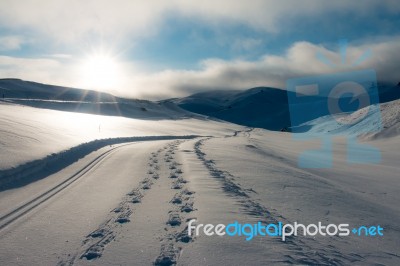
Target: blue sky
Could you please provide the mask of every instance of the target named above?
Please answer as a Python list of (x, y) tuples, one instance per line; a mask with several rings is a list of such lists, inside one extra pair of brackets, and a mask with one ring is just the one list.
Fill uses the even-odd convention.
[[(48, 83), (111, 91), (117, 94), (139, 97), (156, 98), (187, 94), (207, 89), (244, 89), (256, 86), (272, 86), (284, 88), (286, 79), (295, 76), (332, 72), (315, 59), (316, 52), (322, 52), (335, 62), (338, 58), (337, 40), (346, 38), (349, 42), (349, 60), (354, 60), (366, 49), (372, 49), (374, 57), (360, 67), (376, 69), (381, 80), (395, 82), (399, 68), (398, 63), (400, 12), (400, 4), (395, 1), (364, 1), (361, 6), (358, 1), (319, 1), (315, 0), (251, 1), (241, 2), (223, 1), (126, 1), (122, 0), (114, 1), (39, 1), (28, 0), (24, 1), (1, 1), (0, 6), (0, 78), (14, 77)], [(99, 68), (103, 64), (109, 64)]]
[[(355, 42), (368, 38), (396, 35), (400, 32), (400, 16), (396, 14), (388, 14), (383, 10), (375, 10), (373, 16), (354, 17), (353, 12), (334, 12), (315, 17), (301, 17), (293, 19), (283, 19), (278, 22), (282, 24), (278, 32), (268, 32), (240, 23), (228, 23), (220, 26), (216, 29), (199, 21), (176, 17), (167, 19), (157, 35), (142, 39), (136, 48), (131, 50), (130, 57), (149, 62), (157, 68), (195, 68), (198, 62), (205, 58), (215, 57), (227, 60), (238, 58), (254, 60), (265, 54), (273, 54), (282, 55), (294, 43), (298, 41), (307, 41), (313, 43), (322, 44), (335, 50), (338, 40), (345, 38), (350, 41)], [(240, 41), (246, 43), (241, 45)]]

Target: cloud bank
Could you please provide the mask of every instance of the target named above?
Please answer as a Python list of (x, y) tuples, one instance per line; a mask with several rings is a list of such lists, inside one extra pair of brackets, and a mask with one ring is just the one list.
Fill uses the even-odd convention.
[[(132, 88), (127, 90), (128, 94), (140, 90), (140, 96), (153, 98), (159, 95), (175, 95), (182, 96), (201, 91), (216, 89), (246, 89), (259, 86), (270, 86), (284, 89), (286, 80), (295, 77), (314, 75), (371, 68), (376, 70), (379, 81), (396, 83), (400, 81), (400, 58), (399, 49), (400, 37), (373, 43), (363, 44), (348, 47), (347, 52), (346, 63), (342, 64), (340, 53), (336, 50), (332, 51), (323, 46), (305, 42), (298, 42), (294, 44), (282, 56), (266, 55), (255, 61), (247, 61), (239, 60), (229, 61), (217, 59), (208, 59), (201, 62), (201, 70), (168, 70), (148, 75), (143, 74), (131, 79)], [(352, 65), (368, 50), (372, 52), (370, 57), (357, 66)], [(328, 65), (317, 58), (317, 53), (323, 54), (334, 66)]]
[[(273, 36), (284, 29), (286, 20), (308, 17), (320, 17), (325, 14), (350, 13), (355, 18), (369, 19), (370, 15), (382, 10), (387, 14), (399, 14), (400, 6), (396, 0), (377, 1), (367, 0), (362, 2), (341, 0), (335, 1), (299, 0), (254, 0), (250, 2), (223, 0), (206, 0), (198, 1), (176, 0), (167, 1), (161, 0), (144, 1), (134, 0), (89, 0), (85, 1), (73, 0), (27, 0), (23, 1), (3, 0), (0, 5), (0, 53), (0, 77), (13, 77), (41, 82), (68, 86), (81, 87), (79, 68), (79, 54), (68, 53), (79, 51), (84, 47), (97, 39), (122, 47), (133, 46), (143, 37), (157, 35), (168, 18), (177, 16), (199, 21), (213, 29), (217, 29), (232, 24), (245, 25), (257, 31), (267, 32)], [(132, 58), (120, 58), (118, 63), (124, 71), (118, 86), (113, 93), (130, 97), (153, 98), (161, 98), (187, 95), (195, 92), (213, 89), (245, 89), (257, 86), (270, 86), (284, 88), (286, 79), (300, 76), (321, 74), (356, 69), (347, 65), (341, 66), (339, 53), (330, 45), (307, 41), (296, 41), (281, 54), (266, 53), (252, 60), (240, 58), (227, 59), (203, 57), (195, 69), (167, 69), (160, 71), (146, 72), (141, 65)], [(369, 48), (372, 52), (372, 56), (357, 68), (376, 68), (379, 80), (397, 83), (400, 79), (398, 75), (400, 66), (399, 61), (400, 35), (383, 38), (379, 36), (352, 44), (348, 49), (347, 62), (353, 62)], [(250, 51), (264, 44), (263, 40), (250, 36), (242, 39), (233, 39), (231, 49), (239, 51)], [(44, 45), (48, 52), (31, 55), (22, 48), (28, 43), (35, 44), (32, 50), (41, 50), (37, 46)], [(325, 55), (336, 67), (332, 68), (317, 59), (317, 52)], [(24, 53), (16, 54), (20, 49)]]
[[(340, 53), (336, 50), (330, 50), (323, 46), (305, 42), (298, 42), (294, 44), (282, 56), (270, 55), (265, 55), (255, 61), (235, 60), (207, 59), (201, 62), (199, 70), (168, 70), (152, 73), (141, 72), (140, 67), (129, 62), (121, 63), (125, 74), (121, 79), (120, 87), (112, 92), (122, 96), (156, 99), (161, 99), (167, 97), (185, 96), (199, 91), (229, 89), (246, 89), (259, 86), (270, 86), (284, 89), (286, 80), (290, 78), (369, 68), (376, 69), (379, 81), (392, 82), (400, 82), (400, 67), (398, 63), (400, 59), (399, 49), (400, 37), (386, 39), (380, 42), (348, 46), (346, 62), (342, 65)], [(57, 55), (52, 58), (34, 59), (28, 59), (0, 56), (0, 69), (3, 75), (49, 83), (54, 83), (69, 86), (79, 86), (77, 69), (74, 61), (70, 60), (64, 54), (61, 58)], [(359, 65), (354, 67), (353, 63), (368, 50), (372, 51), (372, 55)], [(323, 54), (335, 67), (328, 65), (317, 58), (317, 53)]]
[(278, 31), (284, 20), (305, 16), (317, 16), (324, 13), (343, 12), (353, 12), (355, 16), (366, 16), (378, 9), (397, 14), (400, 10), (400, 6), (396, 0), (377, 1), (371, 0), (364, 0), (363, 2), (342, 0), (332, 1), (304, 0), (300, 2), (296, 0), (254, 0), (250, 2), (225, 0), (204, 0), (200, 1), (172, 0), (168, 1), (160, 0), (151, 0), (147, 1), (137, 0), (89, 0), (85, 1), (75, 0), (27, 0), (23, 1), (3, 0), (0, 4), (0, 24), (4, 27), (15, 29), (32, 29), (39, 33), (46, 35), (61, 41), (74, 41), (85, 36), (99, 34), (106, 37), (121, 38), (131, 37), (137, 34), (150, 34), (155, 33), (166, 16), (180, 15), (200, 19), (205, 23), (212, 24), (216, 27), (230, 22), (241, 23), (266, 31)]

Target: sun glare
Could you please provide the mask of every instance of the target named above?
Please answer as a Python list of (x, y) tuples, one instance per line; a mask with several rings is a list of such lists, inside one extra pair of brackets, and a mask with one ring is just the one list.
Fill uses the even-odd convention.
[(92, 89), (115, 89), (119, 82), (120, 76), (120, 71), (118, 63), (115, 58), (111, 56), (104, 53), (103, 54), (93, 54), (87, 57), (83, 62), (81, 68), (82, 79), (83, 86)]

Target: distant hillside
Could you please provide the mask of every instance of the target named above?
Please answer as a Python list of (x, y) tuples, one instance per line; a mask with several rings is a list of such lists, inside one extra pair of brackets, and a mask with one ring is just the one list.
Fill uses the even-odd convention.
[[(257, 127), (272, 130), (290, 129), (291, 124), (286, 90), (268, 87), (258, 87), (243, 91), (226, 90), (202, 92), (184, 98), (172, 99), (156, 102), (142, 100), (119, 98), (110, 94), (96, 91), (42, 84), (18, 79), (0, 79), (0, 98), (17, 103), (35, 107), (75, 112), (140, 118), (147, 119), (171, 118), (200, 116), (193, 113), (207, 116), (250, 127)], [(320, 117), (319, 113), (315, 111), (320, 106), (320, 102), (327, 99), (317, 96), (308, 97), (305, 104), (296, 107), (302, 114), (302, 121), (297, 121), (297, 126)], [(380, 102), (384, 103), (400, 99), (400, 83), (396, 86), (389, 84), (379, 84), (379, 94)]]
[(260, 87), (242, 91), (218, 91), (198, 93), (185, 98), (173, 100), (178, 106), (189, 111), (213, 117), (235, 123), (252, 127), (257, 127), (275, 130), (279, 130), (290, 125), (290, 121), (288, 109), (287, 96), (286, 91), (278, 89), (265, 87)]
[(51, 100), (74, 101), (88, 101), (92, 102), (105, 101), (115, 101), (115, 97), (113, 95), (106, 93), (90, 90), (85, 90), (74, 88), (43, 84), (34, 82), (17, 79), (0, 79), (0, 97), (5, 98), (34, 99)]
[(15, 79), (0, 79), (0, 97), (5, 101), (38, 108), (57, 110), (61, 111), (76, 112), (112, 116), (118, 116), (142, 119), (176, 119), (190, 117), (202, 118), (200, 115), (194, 114), (182, 109), (170, 102), (160, 103), (143, 100), (119, 98), (107, 93), (89, 90), (56, 86), (43, 84)]
[[(170, 100), (180, 107), (189, 111), (213, 117), (235, 123), (251, 127), (257, 127), (272, 130), (279, 130), (291, 126), (287, 95), (288, 91), (280, 89), (267, 87), (258, 87), (243, 91), (215, 91), (199, 93), (183, 98)], [(392, 101), (400, 98), (400, 85), (394, 86), (390, 84), (379, 84), (379, 97), (381, 103)], [(326, 101), (326, 98), (319, 97), (307, 97), (307, 106), (299, 106), (299, 110), (302, 110), (305, 122), (318, 118), (318, 112), (314, 112), (317, 106), (319, 101)]]
[(395, 86), (391, 85), (393, 84), (381, 83), (379, 85), (379, 98), (381, 103), (384, 103), (400, 99), (400, 82)]
[(374, 107), (370, 110), (366, 110), (370, 107), (363, 108), (349, 115), (343, 114), (338, 120), (346, 123), (340, 124), (337, 122), (329, 116), (323, 116), (311, 121), (307, 122), (301, 126), (309, 129), (308, 134), (341, 134), (361, 136), (365, 138), (380, 138), (395, 137), (400, 135), (400, 100), (396, 100), (391, 102), (383, 103), (379, 107)]

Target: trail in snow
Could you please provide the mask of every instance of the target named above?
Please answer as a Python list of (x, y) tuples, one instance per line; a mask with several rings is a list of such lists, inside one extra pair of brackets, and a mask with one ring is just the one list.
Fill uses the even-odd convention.
[[(194, 148), (196, 154), (199, 160), (201, 160), (209, 172), (211, 177), (215, 178), (221, 182), (221, 187), (226, 194), (232, 196), (240, 205), (239, 211), (247, 215), (254, 216), (260, 221), (265, 224), (282, 222), (287, 223), (295, 222), (289, 220), (281, 215), (277, 210), (266, 207), (263, 203), (253, 199), (252, 195), (257, 193), (251, 188), (245, 188), (237, 182), (240, 178), (233, 175), (229, 172), (225, 170), (220, 170), (212, 159), (208, 159), (206, 154), (201, 150), (204, 143), (212, 138), (200, 139), (195, 143)], [(282, 259), (281, 263), (315, 265), (340, 265), (362, 261), (364, 258), (355, 254), (345, 254), (336, 249), (333, 244), (327, 247), (320, 243), (318, 239), (289, 237), (285, 242), (281, 241), (278, 237), (274, 241), (276, 245), (285, 245), (287, 249), (291, 252)], [(247, 138), (250, 136), (251, 130), (244, 131), (246, 132), (236, 132), (233, 137), (237, 136), (241, 133)], [(340, 244), (341, 240), (335, 239), (340, 241), (335, 244)]]
[(4, 215), (0, 216), (0, 230), (4, 228), (32, 210), (45, 202), (50, 199), (58, 193), (62, 191), (75, 182), (81, 178), (88, 172), (101, 162), (103, 159), (112, 154), (112, 152), (120, 147), (125, 146), (130, 144), (126, 144), (109, 149), (91, 161), (81, 169), (71, 176), (67, 178), (60, 183), (37, 196), (25, 203), (17, 207), (11, 211)]
[[(153, 261), (156, 265), (168, 265), (176, 262), (182, 249), (193, 240), (186, 232), (186, 221), (195, 210), (194, 192), (187, 187), (188, 183), (178, 158), (175, 153), (182, 140), (166, 140), (137, 142), (110, 148), (102, 148), (103, 152), (91, 154), (91, 161), (86, 158), (81, 159), (87, 162), (78, 170), (77, 166), (83, 164), (80, 160), (55, 175), (63, 175), (62, 172), (73, 172), (68, 181), (59, 183), (33, 200), (22, 206), (34, 207), (23, 216), (4, 227), (0, 236), (2, 240), (11, 243), (18, 243), (21, 248), (10, 251), (11, 245), (0, 247), (0, 252), (3, 263), (11, 262), (18, 258), (33, 265), (42, 264), (53, 264), (66, 265), (90, 263), (96, 260), (96, 264), (107, 265), (109, 259), (115, 262), (114, 252), (106, 252), (115, 249), (122, 251), (125, 247), (132, 253), (131, 243), (121, 246), (120, 242), (126, 241), (126, 236), (137, 233), (150, 234), (147, 238), (151, 243), (148, 256), (143, 256), (141, 264)], [(60, 235), (56, 238), (40, 244), (40, 239), (33, 239), (41, 236), (42, 231), (54, 236)], [(137, 147), (158, 147), (151, 153), (146, 162), (142, 161), (147, 154)], [(41, 254), (47, 258), (40, 261), (32, 260), (40, 245), (43, 250)], [(29, 237), (38, 245), (31, 245), (27, 242), (20, 242), (19, 237)], [(50, 177), (37, 182), (45, 184), (54, 178)], [(155, 224), (140, 220), (151, 217)], [(143, 230), (129, 228), (130, 224), (136, 227), (145, 226)], [(127, 258), (119, 257), (120, 263), (127, 263)], [(144, 243), (136, 240), (136, 245), (141, 247)], [(29, 185), (27, 189), (36, 186), (36, 182)], [(76, 235), (81, 234), (80, 245)], [(112, 206), (118, 195), (120, 200)], [(80, 182), (72, 182), (76, 176)], [(42, 198), (47, 196), (46, 201), (41, 202)], [(26, 254), (17, 255), (21, 250)], [(159, 149), (159, 144), (167, 143)], [(126, 184), (136, 184), (129, 188)], [(89, 218), (90, 224), (84, 224)], [(134, 164), (128, 167), (131, 160)], [(54, 261), (55, 254), (59, 259)], [(123, 194), (118, 193), (130, 189)], [(108, 213), (103, 211), (109, 207)], [(92, 223), (98, 223), (94, 228)], [(93, 220), (92, 215), (98, 217)], [(50, 225), (42, 221), (49, 221)]]
[[(154, 265), (172, 265), (176, 264), (180, 253), (186, 244), (194, 240), (187, 232), (186, 221), (195, 209), (194, 204), (194, 192), (190, 190), (185, 185), (189, 182), (184, 178), (184, 174), (177, 159), (174, 154), (182, 141), (178, 140), (164, 146), (156, 151), (152, 152), (148, 160), (148, 166), (147, 175), (139, 182), (138, 186), (134, 188), (122, 198), (121, 202), (108, 214), (103, 223), (90, 233), (83, 238), (81, 247), (73, 254), (65, 254), (58, 263), (58, 265), (66, 265), (81, 264), (88, 261), (98, 260), (107, 250), (107, 246), (118, 240), (123, 234), (123, 228), (129, 223), (135, 225), (139, 216), (144, 218), (147, 214), (142, 211), (148, 211), (150, 202), (146, 201), (149, 196), (152, 201), (163, 201), (167, 199), (165, 214), (167, 219), (162, 223), (158, 223), (158, 226), (163, 228), (164, 233), (158, 237), (159, 255), (154, 258)], [(158, 196), (157, 198), (149, 194), (153, 189)], [(151, 232), (155, 228), (148, 227), (146, 231)], [(143, 204), (143, 209), (137, 208)], [(160, 215), (158, 212), (154, 215)]]
[(195, 211), (194, 202), (194, 192), (189, 190), (186, 186), (188, 180), (183, 177), (183, 172), (175, 157), (175, 153), (181, 142), (177, 141), (169, 146), (165, 154), (164, 159), (167, 164), (170, 171), (168, 178), (172, 181), (171, 189), (177, 191), (171, 199), (168, 214), (168, 218), (166, 230), (166, 234), (161, 239), (161, 248), (159, 256), (155, 259), (154, 264), (158, 266), (165, 265), (172, 265), (177, 263), (180, 253), (184, 246), (186, 244), (193, 241), (193, 237), (188, 235), (186, 223), (192, 211)]
[[(276, 220), (287, 222), (311, 222), (322, 221), (326, 223), (338, 223), (349, 222), (354, 225), (364, 224), (368, 225), (381, 224), (386, 228), (386, 234), (384, 238), (371, 237), (333, 237), (329, 238), (319, 237), (301, 237), (291, 238), (284, 243), (276, 240), (272, 245), (281, 255), (280, 259), (272, 261), (273, 255), (269, 254), (270, 258), (269, 263), (274, 262), (294, 264), (321, 265), (344, 265), (352, 263), (374, 264), (379, 263), (390, 265), (400, 258), (395, 249), (398, 238), (397, 213), (391, 210), (391, 204), (383, 206), (380, 202), (389, 198), (376, 199), (371, 202), (366, 200), (367, 193), (359, 197), (350, 182), (362, 172), (361, 178), (367, 176), (363, 171), (364, 167), (375, 169), (367, 177), (376, 175), (374, 179), (361, 179), (361, 185), (370, 186), (362, 189), (372, 195), (376, 189), (383, 190), (376, 186), (378, 173), (386, 173), (381, 177), (382, 185), (392, 181), (393, 168), (389, 166), (394, 159), (390, 156), (381, 165), (359, 166), (347, 167), (345, 163), (340, 164), (344, 171), (339, 173), (337, 168), (314, 171), (309, 171), (297, 168), (294, 154), (300, 150), (298, 146), (289, 146), (293, 149), (287, 149), (288, 145), (292, 143), (284, 134), (265, 134), (260, 129), (256, 132), (238, 132), (232, 137), (203, 139), (196, 142), (194, 150), (212, 178), (218, 181), (224, 194), (235, 199), (239, 205), (237, 218), (241, 213), (248, 216), (243, 220), (249, 220), (251, 216), (266, 223)], [(381, 145), (383, 150), (388, 150), (388, 155), (392, 154), (391, 149)], [(300, 147), (307, 147), (303, 142)], [(390, 193), (391, 199), (396, 195)], [(280, 152), (283, 146), (285, 153)], [(251, 248), (255, 250), (256, 244)]]
[(61, 170), (89, 154), (103, 147), (129, 142), (162, 140), (177, 139), (190, 139), (198, 136), (188, 135), (186, 136), (157, 136), (135, 137), (112, 138), (90, 141), (58, 153), (54, 153), (43, 158), (26, 163), (14, 168), (0, 171), (0, 191), (22, 186), (46, 177)]

